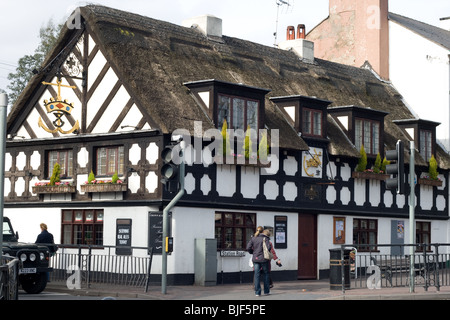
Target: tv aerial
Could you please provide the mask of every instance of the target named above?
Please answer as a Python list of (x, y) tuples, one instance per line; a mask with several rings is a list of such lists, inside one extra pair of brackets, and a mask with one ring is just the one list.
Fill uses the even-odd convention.
[(274, 46), (277, 46), (278, 24), (279, 14), (280, 8), (284, 7), (288, 8), (292, 6), (290, 2), (292, 1), (290, 0), (276, 0), (277, 9), (276, 26), (276, 30), (273, 35), (275, 36)]

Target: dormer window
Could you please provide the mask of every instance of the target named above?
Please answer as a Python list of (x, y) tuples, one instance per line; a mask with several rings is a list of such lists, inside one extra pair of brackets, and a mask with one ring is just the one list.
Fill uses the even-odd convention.
[(432, 147), (432, 138), (433, 136), (431, 131), (429, 130), (420, 130), (420, 139), (419, 143), (420, 147), (420, 153), (424, 158), (427, 162), (428, 162), (431, 157), (433, 148)]
[(222, 81), (216, 80), (204, 80), (184, 83), (190, 90), (197, 102), (202, 106), (209, 116), (214, 122), (216, 128), (221, 129), (226, 119), (228, 129), (241, 130), (246, 131), (248, 127), (255, 130), (264, 129), (265, 103), (265, 96), (270, 90)]
[(276, 104), (296, 131), (301, 134), (302, 138), (308, 137), (313, 138), (326, 138), (326, 128), (327, 106), (332, 103), (326, 100), (318, 99), (314, 97), (310, 97), (298, 95), (292, 96), (278, 97), (270, 98), (270, 100)]
[(240, 97), (218, 94), (218, 106), (216, 123), (218, 124), (218, 128), (222, 128), (225, 119), (229, 129), (241, 129), (245, 131), (249, 128), (256, 130), (259, 128), (259, 101)]
[(418, 119), (406, 119), (404, 120), (398, 120), (392, 121), (397, 125), (404, 130), (404, 131), (411, 139), (415, 141), (417, 147), (421, 155), (426, 162), (428, 162), (435, 151), (436, 139), (436, 128), (440, 123), (435, 122), (426, 120)]
[(313, 109), (303, 108), (303, 119), (302, 132), (304, 135), (308, 135), (312, 136), (321, 137), (323, 136), (322, 125), (322, 111)]
[(355, 146), (359, 151), (363, 145), (367, 154), (376, 156), (380, 151), (380, 125), (379, 121), (376, 121), (357, 118), (359, 119), (355, 119)]
[(363, 145), (367, 156), (376, 157), (379, 152), (381, 156), (384, 152), (383, 144), (384, 145), (383, 137), (384, 127), (384, 118), (388, 113), (372, 109), (351, 105), (352, 106), (333, 107), (328, 109), (329, 114), (335, 119), (341, 128), (347, 135), (350, 140), (354, 143), (355, 148), (359, 151)]

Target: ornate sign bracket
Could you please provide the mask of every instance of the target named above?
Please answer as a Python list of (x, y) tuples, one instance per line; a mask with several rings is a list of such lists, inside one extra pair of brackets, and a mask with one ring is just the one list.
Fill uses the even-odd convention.
[(52, 123), (55, 127), (55, 129), (50, 129), (46, 127), (40, 116), (38, 122), (39, 127), (43, 128), (46, 132), (53, 133), (59, 132), (63, 134), (68, 134), (72, 133), (79, 128), (79, 124), (78, 119), (75, 124), (71, 129), (67, 130), (62, 129), (65, 123), (61, 117), (70, 115), (73, 109), (73, 104), (66, 101), (68, 100), (63, 100), (61, 96), (61, 87), (76, 89), (76, 86), (62, 85), (61, 74), (59, 71), (57, 74), (57, 79), (56, 83), (42, 82), (43, 85), (48, 85), (57, 86), (58, 90), (56, 99), (52, 98), (49, 100), (44, 100), (44, 105), (46, 109), (48, 114), (53, 113), (56, 118)]

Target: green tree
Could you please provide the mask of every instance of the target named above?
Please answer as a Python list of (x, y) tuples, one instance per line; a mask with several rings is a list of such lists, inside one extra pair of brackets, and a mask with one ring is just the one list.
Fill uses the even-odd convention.
[(365, 151), (364, 147), (362, 144), (360, 151), (360, 158), (357, 165), (356, 170), (358, 172), (363, 172), (366, 170), (367, 164), (367, 155)]
[(55, 163), (53, 170), (52, 175), (50, 179), (50, 185), (53, 186), (54, 186), (56, 182), (60, 182), (60, 165), (57, 163)]
[(381, 166), (381, 171), (384, 173), (386, 173), (386, 166), (390, 164), (390, 161), (387, 160), (385, 156), (384, 158)]
[(435, 155), (432, 155), (429, 161), (429, 178), (433, 180), (437, 180), (438, 179), (437, 162), (434, 156)]
[(88, 181), (89, 185), (91, 183), (93, 183), (91, 182), (95, 180), (95, 176), (92, 170), (91, 170), (89, 175), (88, 176)]
[(374, 173), (380, 173), (381, 167), (381, 157), (379, 153), (378, 152), (373, 169)]
[(116, 184), (119, 179), (117, 171), (116, 171), (112, 177), (112, 183), (115, 184)]
[(224, 120), (221, 133), (222, 137), (223, 141), (222, 139), (221, 153), (223, 156), (227, 156), (231, 154), (231, 147), (228, 134), (227, 131), (227, 122), (225, 118)]
[(41, 27), (39, 34), (40, 42), (33, 55), (26, 55), (19, 59), (17, 68), (15, 73), (11, 73), (7, 76), (10, 83), (7, 87), (9, 90), (9, 103), (13, 105), (22, 92), (33, 75), (33, 70), (40, 68), (47, 54), (49, 53), (56, 43), (60, 32), (64, 24), (63, 23), (56, 25), (51, 18), (45, 26)]
[(258, 148), (258, 156), (260, 160), (265, 161), (267, 160), (269, 151), (269, 146), (267, 136), (267, 132), (263, 132)]
[(250, 126), (248, 126), (245, 136), (243, 148), (245, 159), (249, 159), (251, 155), (252, 151), (252, 147), (251, 134)]

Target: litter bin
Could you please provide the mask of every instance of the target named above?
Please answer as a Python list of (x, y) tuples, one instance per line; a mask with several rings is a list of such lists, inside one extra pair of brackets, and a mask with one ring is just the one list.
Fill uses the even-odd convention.
[[(342, 269), (341, 249), (329, 249), (330, 253), (330, 290), (342, 290)], [(343, 249), (344, 255), (344, 288), (346, 289), (350, 289), (350, 255), (351, 249)]]

